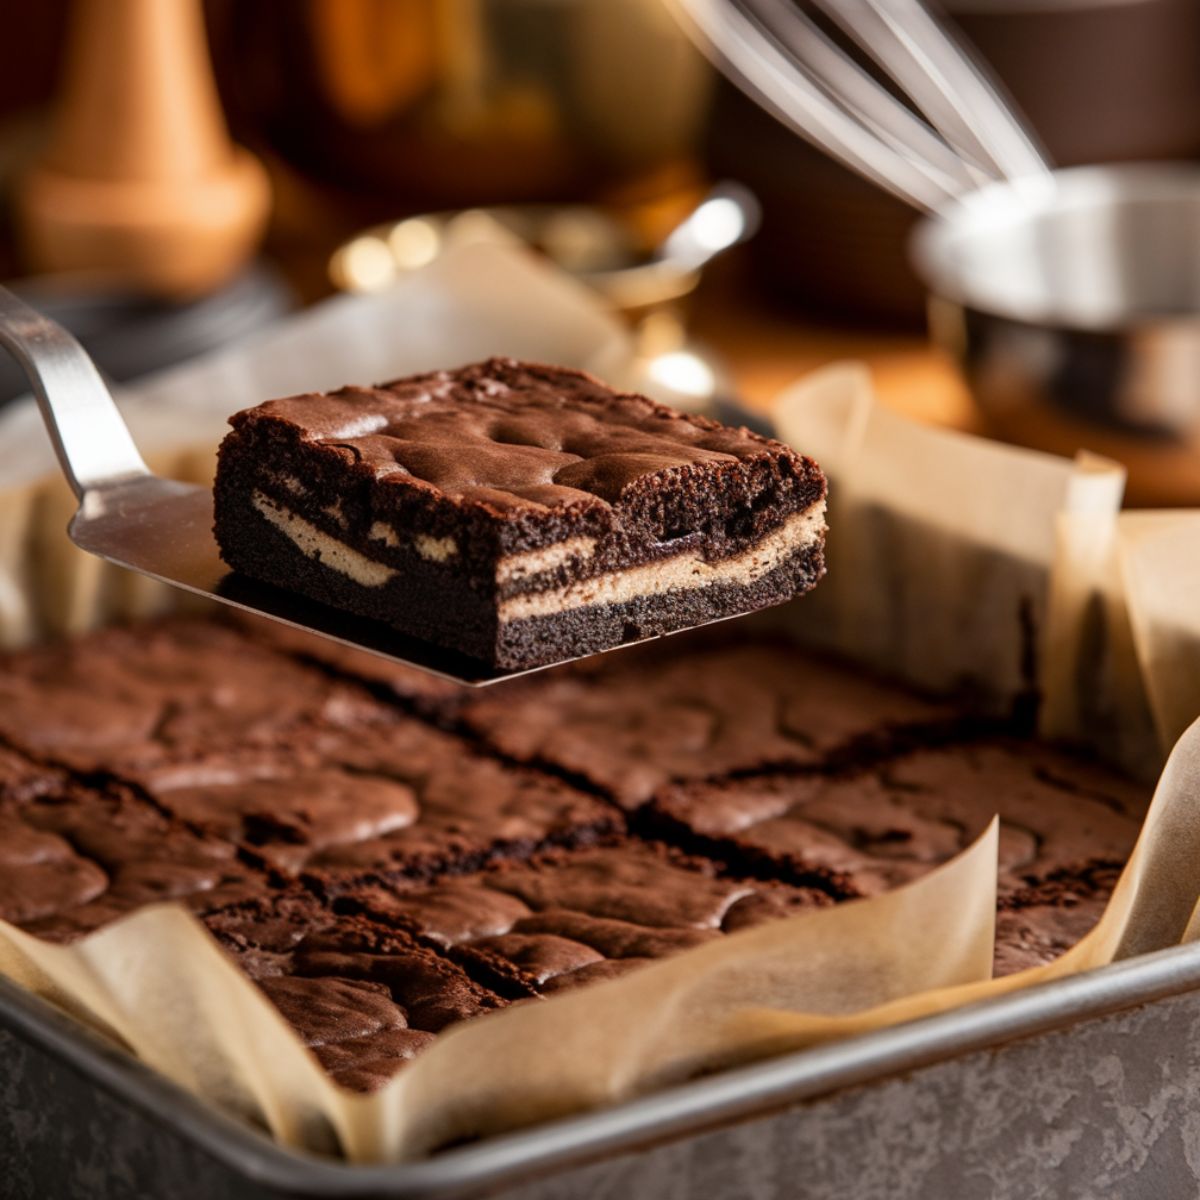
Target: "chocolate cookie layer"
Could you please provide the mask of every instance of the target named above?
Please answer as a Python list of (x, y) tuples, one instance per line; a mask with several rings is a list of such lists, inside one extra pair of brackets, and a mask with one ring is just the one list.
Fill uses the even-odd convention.
[(226, 562), (245, 574), (394, 625), (405, 632), (506, 668), (535, 666), (780, 602), (814, 585), (823, 571), (825, 481), (815, 463), (777, 442), (668, 409), (639, 396), (614, 392), (578, 371), (498, 360), (384, 385), (274, 401), (235, 415), (221, 449), (215, 493), (216, 535)]

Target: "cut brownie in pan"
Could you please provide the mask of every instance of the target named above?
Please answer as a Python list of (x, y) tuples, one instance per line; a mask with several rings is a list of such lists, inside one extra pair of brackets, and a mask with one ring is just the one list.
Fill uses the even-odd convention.
[(1080, 938), (1097, 921), (1139, 832), (1149, 798), (1143, 789), (1046, 748), (998, 743), (921, 752), (860, 774), (830, 778), (772, 774), (737, 780), (666, 787), (641, 816), (644, 828), (698, 852), (716, 855), (741, 870), (773, 877), (806, 881), (822, 870), (849, 894), (874, 895), (913, 880), (966, 847), (996, 813), (1000, 814), (998, 970), (1008, 971), (1050, 960)]
[(423, 884), (347, 888), (331, 906), (300, 890), (271, 891), (203, 917), (207, 926), (262, 989), (340, 1083), (363, 1090), (378, 1087), (449, 1024), (517, 1001), (616, 976), (641, 965), (772, 918), (830, 903), (828, 896), (779, 884), (722, 879), (711, 864), (656, 846), (628, 842), (600, 848), (555, 852), (470, 875)]
[(967, 846), (997, 812), (1001, 817), (1000, 866), (1002, 891), (1040, 882), (1059, 872), (1124, 862), (1137, 837), (1147, 800), (1144, 791), (1047, 749), (985, 744), (919, 752), (860, 774), (830, 777), (769, 774), (744, 779), (665, 787), (643, 816), (645, 827), (749, 869), (793, 875), (823, 869), (849, 878), (858, 894), (876, 894), (913, 879)]
[(166, 818), (151, 805), (119, 786), (95, 792), (73, 784), (22, 803), (0, 804), (0, 918), (16, 923), (39, 936), (57, 940), (71, 940), (147, 904), (167, 900), (182, 901), (199, 913), (242, 899), (258, 887), (256, 873), (240, 861), (232, 843), (198, 834)]
[(667, 782), (709, 778), (777, 767), (820, 768), (865, 761), (969, 730), (973, 724), (952, 708), (928, 702), (844, 668), (820, 662), (784, 642), (754, 641), (713, 649), (677, 646), (605, 659), (589, 669), (561, 671), (538, 679), (501, 684), (463, 700), (459, 716), (469, 729), (506, 757), (564, 771), (604, 791), (626, 808), (637, 807)]
[(995, 974), (1003, 975), (1046, 963), (1058, 957), (1081, 940), (1100, 919), (1120, 875), (1120, 867), (1103, 863), (1062, 869), (1037, 885), (1011, 890), (1001, 895), (996, 927)]
[(824, 891), (722, 876), (710, 861), (685, 856), (662, 846), (633, 841), (589, 849), (543, 854), (526, 863), (506, 863), (481, 873), (415, 887), (361, 889), (349, 892), (339, 903), (360, 907), (446, 949), (474, 974), (508, 995), (541, 994), (622, 974), (640, 964), (698, 945), (715, 937), (805, 909), (820, 907), (834, 902)]
[(816, 464), (780, 443), (609, 389), (581, 372), (497, 359), (379, 386), (275, 400), (235, 415), (221, 450), (214, 494), (217, 538), (225, 561), (246, 575), (297, 591), (502, 668), (533, 667), (781, 602), (815, 585), (823, 571), (825, 481)]
[[(378, 677), (357, 686), (359, 666), (200, 620), (177, 620), (129, 627), (10, 657), (0, 664), (0, 917), (48, 939), (68, 941), (155, 900), (181, 900), (203, 921), (342, 1083), (364, 1090), (380, 1085), (451, 1022), (619, 973), (752, 924), (898, 886), (955, 854), (999, 811), (1003, 819), (996, 964), (1002, 972), (1047, 961), (1075, 943), (1097, 920), (1136, 835), (1147, 793), (1079, 760), (1027, 742), (981, 739), (972, 720), (772, 642), (670, 642), (478, 694), (426, 696)], [(429, 712), (450, 728), (438, 728), (413, 712)]]
[(305, 893), (292, 891), (282, 894), (267, 892), (250, 901), (203, 918), (240, 967), (258, 984), (334, 1078), (347, 1087), (366, 1091), (380, 1086), (449, 1024), (504, 1006), (505, 1000), (470, 979), (460, 967), (417, 943), (401, 931), (363, 917), (336, 914)]
[(389, 722), (347, 730), (326, 729), (279, 753), (211, 756), (181, 764), (129, 773), (161, 807), (195, 827), (238, 843), (268, 866), (291, 876), (302, 872), (317, 886), (361, 878), (425, 877), (442, 872), (473, 870), (498, 857), (527, 854), (551, 846), (586, 844), (623, 830), (623, 820), (609, 805), (553, 777), (504, 765), (474, 752), (463, 740), (399, 715)]
[(125, 765), (176, 760), (203, 753), (214, 746), (269, 745), (311, 726), (350, 724), (379, 712), (377, 704), (360, 688), (274, 652), (227, 626), (206, 620), (174, 619), (103, 631), (85, 638), (8, 656), (0, 670), (0, 737), (29, 756), (84, 772), (109, 771)]
[(39, 764), (10, 748), (0, 744), (0, 807), (7, 801), (22, 800), (60, 787), (65, 781), (63, 774), (55, 769)]

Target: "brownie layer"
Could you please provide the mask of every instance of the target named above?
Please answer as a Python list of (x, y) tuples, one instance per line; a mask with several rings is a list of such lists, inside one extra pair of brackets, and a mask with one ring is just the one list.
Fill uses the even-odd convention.
[(261, 896), (204, 917), (205, 923), (247, 975), (256, 982), (335, 1079), (347, 1087), (367, 1092), (383, 1084), (448, 1025), (505, 1006), (502, 998), (471, 980), (459, 966), (419, 945), (407, 934), (370, 919), (336, 913), (302, 891), (264, 892)]
[(460, 718), (468, 729), (495, 750), (516, 761), (539, 764), (583, 780), (627, 808), (637, 807), (667, 783), (782, 768), (826, 770), (894, 755), (913, 746), (973, 735), (979, 724), (956, 709), (923, 700), (857, 673), (808, 657), (783, 641), (759, 640), (707, 647), (691, 642), (641, 649), (535, 679), (511, 681), (467, 696), (460, 706)]
[(218, 748), (270, 745), (324, 726), (344, 726), (371, 719), (379, 707), (364, 689), (306, 666), (222, 624), (201, 620), (178, 619), (107, 630), (88, 637), (6, 657), (0, 672), (0, 739), (35, 759), (85, 772), (114, 770), (123, 766), (185, 759)]
[[(824, 480), (815, 464), (776, 441), (667, 408), (640, 396), (614, 392), (582, 372), (497, 359), (458, 370), (419, 376), (375, 388), (357, 388), (272, 401), (233, 416), (227, 453), (260, 439), (265, 456), (245, 465), (279, 498), (317, 499), (332, 531), (371, 526), (364, 518), (391, 512), (406, 519), (374, 538), (388, 551), (407, 537), (429, 562), (461, 557), (469, 572), (481, 567), (491, 583), (500, 557), (573, 544), (568, 539), (614, 534), (657, 546), (696, 532), (754, 539), (784, 515), (771, 507), (802, 512), (824, 496)], [(347, 491), (324, 490), (336, 481), (351, 485)], [(601, 557), (600, 570), (615, 563)]]
[(1100, 915), (1149, 800), (1143, 790), (1045, 747), (981, 737), (974, 720), (770, 641), (732, 642), (703, 637), (663, 643), (481, 692), (463, 691), (279, 630), (255, 635), (196, 620), (150, 623), (7, 658), (0, 674), (0, 916), (50, 940), (70, 940), (155, 900), (180, 900), (196, 912), (340, 1082), (364, 1090), (380, 1085), (452, 1021), (620, 973), (754, 923), (881, 891), (917, 877), (965, 846), (998, 808), (1003, 819), (996, 969), (1006, 971), (1050, 960), (1080, 938)]
[(623, 820), (610, 806), (549, 775), (509, 767), (474, 752), (463, 740), (398, 714), (390, 721), (348, 730), (325, 729), (284, 752), (215, 755), (128, 773), (160, 807), (191, 826), (233, 842), (266, 867), (289, 877), (303, 874), (315, 888), (333, 887), (364, 879), (424, 878), (475, 869), (498, 858), (527, 855), (547, 847), (588, 844), (623, 831)]
[[(589, 610), (617, 609), (640, 602), (659, 629), (678, 628), (686, 607), (669, 598), (711, 591), (702, 612), (728, 615), (744, 604), (777, 602), (780, 590), (757, 587), (770, 574), (790, 586), (789, 595), (816, 582), (822, 572), (824, 481), (816, 465), (777, 442), (667, 409), (641, 397), (616, 393), (579, 372), (492, 359), (486, 363), (373, 388), (277, 400), (236, 415), (222, 448), (215, 491), (216, 531), (224, 559), (237, 570), (508, 668), (553, 660), (528, 637), (505, 638), (506, 626)], [(637, 627), (612, 615), (604, 622), (583, 623), (593, 640)]]
[(965, 848), (997, 813), (1001, 819), (999, 862), (1001, 893), (1014, 892), (1060, 874), (1123, 863), (1137, 838), (1147, 801), (1144, 791), (1049, 751), (999, 743), (917, 752), (881, 767), (845, 777), (771, 775), (663, 788), (643, 815), (643, 827), (750, 869), (806, 879), (814, 871), (828, 871), (861, 895), (877, 894), (912, 880)]
[(712, 862), (682, 855), (661, 845), (624, 841), (614, 845), (540, 855), (525, 863), (507, 862), (488, 871), (418, 887), (357, 890), (340, 899), (340, 904), (403, 928), (422, 940), (446, 949), (475, 976), (507, 996), (539, 995), (619, 975), (641, 964), (699, 945), (715, 937), (799, 911), (824, 906), (834, 902), (822, 891), (723, 876)]

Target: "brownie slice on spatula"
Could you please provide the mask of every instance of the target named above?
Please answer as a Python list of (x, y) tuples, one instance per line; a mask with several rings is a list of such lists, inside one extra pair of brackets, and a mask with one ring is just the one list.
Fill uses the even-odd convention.
[(224, 560), (237, 571), (500, 668), (526, 670), (777, 604), (811, 588), (823, 574), (825, 481), (817, 464), (778, 442), (617, 391), (578, 371), (495, 358), (481, 364), (404, 379), (385, 385), (275, 400), (237, 414), (221, 448), (214, 496), (217, 540)]

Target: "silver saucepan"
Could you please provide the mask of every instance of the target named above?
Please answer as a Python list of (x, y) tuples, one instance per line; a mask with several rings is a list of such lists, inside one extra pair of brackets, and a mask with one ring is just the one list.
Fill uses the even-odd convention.
[(1002, 434), (1069, 452), (1084, 442), (1128, 460), (1137, 475), (1139, 499), (1200, 499), (1200, 168), (1183, 164), (1137, 164), (1055, 170), (996, 84), (917, 0), (816, 0), (816, 6), (858, 44), (912, 101), (919, 116), (840, 49), (816, 22), (788, 0), (675, 0), (698, 42), (734, 82), (782, 121), (850, 167), (928, 214), (913, 236), (912, 258), (930, 293), (931, 328), (936, 341), (955, 356), (979, 405)]

